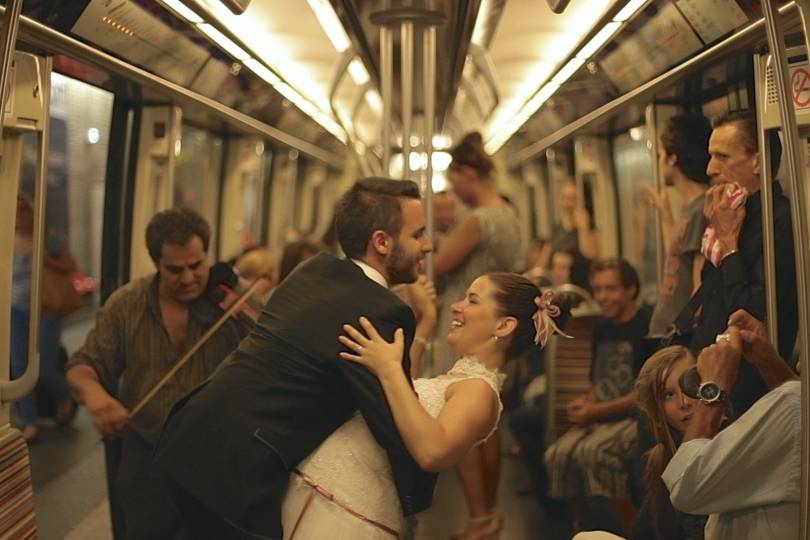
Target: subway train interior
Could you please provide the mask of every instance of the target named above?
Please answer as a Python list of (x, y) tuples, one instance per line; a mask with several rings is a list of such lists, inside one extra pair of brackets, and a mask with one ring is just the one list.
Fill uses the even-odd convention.
[[(284, 249), (297, 242), (312, 242), (317, 250), (339, 251), (334, 232), (335, 203), (360, 177), (412, 179), (420, 188), (428, 235), (437, 246), (422, 268), (439, 287), (438, 303), (458, 301), (443, 294), (442, 246), (475, 205), (457, 194), (455, 150), (469, 132), (480, 132), (481, 150), (495, 164), (489, 176), (519, 222), (515, 271), (582, 300), (564, 329), (574, 338), (553, 337), (546, 350), (507, 363), (496, 475), (497, 517), (475, 521), (460, 475), (452, 468), (440, 474), (431, 507), (417, 516), (414, 538), (567, 539), (590, 526), (576, 509), (539, 491), (533, 468), (545, 468), (543, 448), (552, 446), (571, 426), (569, 402), (590, 386), (593, 321), (610, 316), (588, 280), (555, 275), (549, 246), (564, 219), (576, 222), (583, 259), (624, 258), (638, 273), (637, 304), (657, 305), (668, 266), (667, 219), (655, 203), (667, 194), (671, 213), (678, 216), (691, 202), (667, 177), (669, 151), (661, 135), (674, 116), (701, 114), (711, 121), (745, 109), (756, 119), (757, 172), (762, 184), (761, 263), (765, 331), (773, 343), (780, 337), (781, 303), (794, 301), (795, 346), (787, 361), (805, 387), (808, 346), (808, 167), (810, 163), (810, 1), (795, 0), (3, 0), (2, 4), (2, 138), (0, 142), (0, 252), (10, 257), (0, 269), (0, 488), (0, 538), (129, 539), (117, 479), (121, 448), (115, 439), (100, 436), (86, 407), (47, 399), (44, 374), (64, 378), (65, 362), (83, 347), (105, 302), (120, 286), (156, 272), (144, 234), (155, 213), (172, 208), (191, 208), (211, 226), (207, 262), (235, 261), (259, 248), (267, 259), (257, 275), (276, 283)], [(796, 484), (793, 538), (810, 538), (810, 447), (807, 392), (801, 392), (801, 428), (795, 435), (801, 463), (784, 482)], [(42, 315), (50, 271), (45, 261), (56, 248), (75, 260), (68, 277), (78, 302), (58, 315)], [(618, 520), (621, 538), (698, 538), (685, 535), (641, 536), (631, 531), (642, 510), (640, 499), (625, 495), (600, 508)], [(788, 201), (794, 260), (778, 256), (779, 233), (768, 218), (782, 192)], [(530, 450), (509, 427), (516, 409), (542, 403)], [(20, 269), (21, 200), (32, 213), (27, 267)], [(428, 346), (416, 377), (441, 375), (442, 368)], [(788, 297), (778, 294), (774, 276), (789, 267), (797, 280)], [(18, 404), (35, 394), (35, 419), (26, 423)], [(710, 146), (703, 163), (728, 156)], [(768, 143), (775, 136), (782, 142), (781, 161)], [(748, 475), (750, 463), (737, 463), (736, 476)], [(445, 339), (439, 327), (427, 342)], [(706, 528), (705, 538), (722, 538)]]

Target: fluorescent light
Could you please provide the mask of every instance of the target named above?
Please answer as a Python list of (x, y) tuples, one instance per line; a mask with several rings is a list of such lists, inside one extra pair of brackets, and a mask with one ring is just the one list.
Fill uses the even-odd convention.
[(361, 86), (365, 84), (370, 80), (370, 76), (361, 60), (357, 56), (348, 64), (348, 70), (351, 77), (358, 86)]
[(211, 25), (207, 23), (197, 24), (197, 28), (228, 53), (237, 60), (242, 61), (246, 60), (251, 57), (246, 51)]
[(452, 160), (452, 156), (447, 152), (442, 151), (432, 152), (432, 160), (431, 158), (432, 166), (434, 171), (443, 171), (447, 170)]
[(530, 115), (534, 114), (551, 95), (559, 88), (559, 84), (552, 82), (550, 82), (545, 85), (526, 103), (520, 113)]
[(193, 24), (198, 24), (203, 22), (203, 19), (198, 14), (188, 7), (180, 0), (160, 0), (164, 5), (168, 7), (176, 14), (182, 18)]
[(342, 52), (350, 48), (351, 43), (342, 24), (328, 0), (308, 0), (309, 4), (320, 24), (335, 48), (338, 52)]
[(576, 55), (576, 57), (586, 61), (589, 58), (595, 53), (610, 39), (620, 26), (620, 23), (614, 21), (606, 24), (586, 45), (582, 47)]
[(345, 144), (347, 141), (347, 137), (345, 132), (340, 125), (329, 116), (318, 111), (313, 117), (318, 123), (342, 142)]
[(371, 89), (365, 93), (365, 100), (369, 106), (374, 110), (378, 112), (382, 111), (383, 105), (381, 97), (379, 93), (375, 89)]
[(644, 126), (637, 126), (629, 129), (629, 134), (630, 138), (634, 141), (640, 141), (643, 139), (645, 132)]
[(438, 173), (433, 175), (431, 185), (432, 183), (432, 189), (434, 193), (445, 191), (448, 187), (448, 183), (445, 175)]
[(493, 154), (518, 130), (531, 118), (542, 105), (545, 102), (553, 95), (561, 85), (551, 80), (543, 86), (538, 93), (529, 100), (520, 111), (516, 114), (504, 125), (499, 130), (496, 134), (486, 142), (485, 149), (488, 153)]
[(647, 3), (647, 0), (630, 0), (619, 12), (613, 19), (614, 21), (623, 22), (627, 20), (633, 16), (639, 9)]
[(257, 60), (252, 58), (249, 58), (243, 62), (245, 66), (249, 68), (254, 73), (266, 82), (275, 87), (277, 85), (283, 81), (273, 72), (263, 64)]
[(397, 177), (401, 175), (404, 169), (404, 158), (402, 153), (396, 153), (391, 156), (391, 160), (389, 166), (389, 173), (390, 177)]
[(410, 152), (409, 155), (409, 163), (411, 171), (424, 170), (427, 164), (427, 157), (426, 153), (422, 152)]
[(552, 79), (553, 82), (559, 85), (563, 84), (567, 80), (584, 64), (584, 60), (580, 58), (574, 57), (557, 72)]
[(432, 139), (432, 145), (434, 149), (438, 150), (442, 150), (450, 148), (452, 142), (450, 136), (443, 134), (435, 134)]

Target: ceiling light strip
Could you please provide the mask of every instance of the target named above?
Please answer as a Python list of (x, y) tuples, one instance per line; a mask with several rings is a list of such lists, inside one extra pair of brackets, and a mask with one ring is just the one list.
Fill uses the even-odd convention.
[(160, 0), (162, 4), (170, 9), (181, 18), (193, 24), (199, 24), (204, 22), (203, 18), (190, 8), (185, 5), (181, 0)]
[(617, 21), (611, 21), (606, 24), (590, 41), (577, 52), (576, 57), (583, 60), (587, 60), (603, 47), (618, 30), (622, 24)]
[(235, 59), (241, 62), (250, 58), (250, 54), (213, 26), (208, 23), (197, 24), (198, 29)]
[(308, 4), (314, 13), (324, 31), (338, 53), (342, 53), (351, 47), (351, 43), (347, 34), (342, 24), (329, 1), (330, 0), (308, 0)]
[[(214, 26), (205, 22), (203, 18), (179, 0), (160, 0), (162, 4), (169, 8), (180, 17), (193, 25), (213, 42), (236, 60), (240, 62), (260, 78), (269, 84), (285, 98), (337, 138), (345, 144), (347, 139), (347, 135), (341, 126), (330, 116), (322, 111), (311, 101), (285, 82), (262, 62), (252, 57), (250, 53), (225, 35)], [(324, 24), (314, 5), (313, 9), (322, 25)], [(350, 46), (344, 31), (346, 49)], [(317, 0), (311, 0), (310, 4), (317, 4)], [(337, 46), (331, 35), (330, 40)]]
[(570, 58), (568, 62), (551, 77), (531, 99), (524, 104), (516, 115), (512, 116), (501, 126), (495, 126), (488, 131), (495, 134), (485, 143), (485, 149), (490, 153), (494, 153), (522, 127), (557, 90), (565, 82), (609, 41), (619, 30), (625, 22), (629, 20), (645, 6), (649, 0), (631, 0), (583, 46)]

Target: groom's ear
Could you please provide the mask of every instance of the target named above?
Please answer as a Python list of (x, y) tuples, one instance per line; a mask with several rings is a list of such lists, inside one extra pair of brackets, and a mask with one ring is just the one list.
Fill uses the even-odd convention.
[(393, 245), (392, 237), (382, 230), (376, 230), (372, 233), (370, 243), (373, 250), (380, 255), (385, 256), (391, 252)]

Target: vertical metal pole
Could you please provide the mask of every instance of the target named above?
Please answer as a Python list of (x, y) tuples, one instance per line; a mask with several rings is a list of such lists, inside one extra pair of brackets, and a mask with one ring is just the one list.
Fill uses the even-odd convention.
[[(427, 234), (432, 239), (434, 234), (433, 190), (432, 185), (433, 170), (432, 161), (433, 147), (432, 142), (435, 118), (436, 64), (436, 28), (432, 26), (425, 26), (423, 33), (423, 61), (424, 71), (423, 75), (424, 87), (424, 142), (423, 146), (427, 157), (423, 189), (425, 205)], [(434, 279), (433, 254), (429, 253), (427, 257), (427, 276), (432, 282)]]
[(299, 152), (296, 150), (289, 150), (288, 155), (287, 186), (285, 196), (287, 202), (285, 223), (287, 228), (284, 232), (283, 242), (286, 243), (298, 239), (287, 237), (292, 231), (297, 231), (296, 217), (298, 214), (296, 206), (296, 198), (299, 170)]
[[(649, 151), (651, 155), (653, 178), (653, 186), (657, 191), (664, 187), (665, 183), (661, 177), (661, 171), (659, 170), (658, 149), (659, 144), (658, 137), (656, 106), (653, 102), (645, 107), (645, 126), (647, 134), (647, 142)], [(657, 284), (662, 283), (663, 273), (664, 257), (670, 246), (664, 245), (663, 228), (663, 222), (660, 209), (657, 209), (655, 213), (655, 229), (657, 237), (656, 246), (656, 258)]]
[(5, 117), (5, 95), (9, 80), (9, 74), (13, 58), (20, 15), (22, 4), (22, 0), (11, 0), (7, 5), (4, 15), (3, 28), (3, 37), (0, 70), (0, 138), (2, 137), (3, 121)]
[[(808, 220), (802, 207), (807, 200), (807, 192), (800, 160), (801, 152), (790, 83), (780, 17), (774, 7), (773, 0), (763, 0), (762, 5), (770, 51), (775, 62), (774, 67), (775, 80), (780, 99), (779, 106), (791, 191), (791, 212), (794, 240), (799, 328), (800, 357), (806, 368), (801, 370), (802, 386), (801, 398), (802, 408), (801, 422), (802, 444), (801, 525), (800, 538), (808, 538), (810, 531), (810, 494), (808, 490), (810, 482), (810, 401), (810, 371), (806, 366), (810, 359), (810, 327), (808, 323), (808, 307), (810, 303), (807, 278)], [(806, 34), (808, 28), (803, 28)]]
[(764, 127), (764, 108), (766, 91), (763, 87), (764, 82), (762, 61), (769, 56), (756, 54), (754, 58), (754, 74), (756, 97), (755, 99), (758, 125), (758, 139), (760, 162), (762, 227), (763, 233), (763, 252), (766, 299), (766, 324), (770, 340), (778, 351), (778, 314), (776, 284), (773, 210), (773, 175), (771, 171), (771, 162), (770, 147), (768, 143), (768, 131)]
[(411, 177), (410, 154), (411, 145), (410, 141), (413, 113), (414, 34), (414, 22), (403, 22), (401, 26), (401, 61), (402, 122), (403, 122), (402, 142), (403, 167), (402, 178), (407, 179)]
[(390, 28), (384, 25), (380, 29), (380, 51), (381, 79), (383, 108), (381, 132), (382, 161), (384, 176), (390, 176), (391, 138), (393, 82), (393, 36)]

